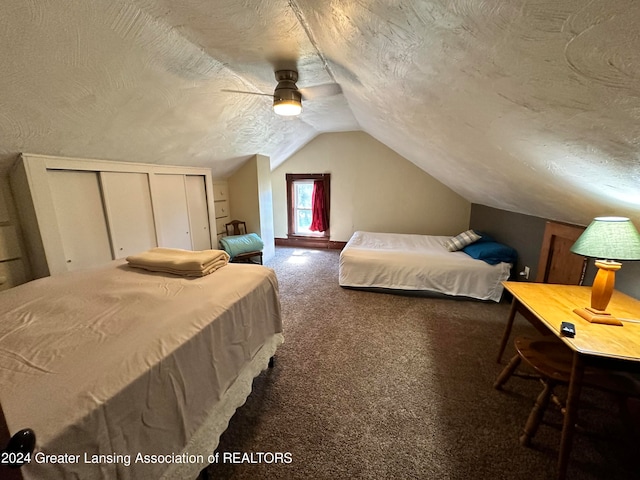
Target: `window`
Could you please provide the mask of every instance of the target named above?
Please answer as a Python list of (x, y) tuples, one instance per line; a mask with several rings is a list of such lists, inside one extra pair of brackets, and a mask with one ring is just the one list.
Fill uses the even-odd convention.
[[(286, 174), (287, 190), (288, 224), (288, 238), (308, 238), (329, 240), (329, 230), (328, 221), (329, 217), (330, 181), (330, 174)], [(320, 196), (320, 202), (316, 196), (316, 203), (322, 205), (325, 221), (323, 222), (326, 227), (324, 231), (313, 231), (314, 217), (313, 207), (314, 201), (314, 192)], [(314, 187), (315, 182), (322, 182), (321, 188)], [(316, 222), (314, 226), (318, 225), (317, 218), (318, 213), (316, 210)]]
[(294, 196), (293, 208), (294, 208), (294, 234), (311, 235), (312, 233), (310, 229), (312, 219), (312, 204), (313, 182), (312, 180), (302, 180), (293, 182)]

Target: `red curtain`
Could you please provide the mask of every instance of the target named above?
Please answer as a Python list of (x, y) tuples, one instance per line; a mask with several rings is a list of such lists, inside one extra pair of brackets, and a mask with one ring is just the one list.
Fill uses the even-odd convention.
[(329, 221), (326, 202), (324, 180), (315, 180), (312, 195), (312, 222), (310, 228), (311, 231), (319, 232), (323, 232), (329, 228)]

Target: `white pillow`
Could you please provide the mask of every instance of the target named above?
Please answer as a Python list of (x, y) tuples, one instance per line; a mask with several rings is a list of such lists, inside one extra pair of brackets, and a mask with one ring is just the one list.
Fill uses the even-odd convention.
[(444, 244), (448, 251), (452, 252), (460, 250), (469, 245), (475, 242), (482, 237), (476, 233), (472, 230), (468, 230), (448, 240)]

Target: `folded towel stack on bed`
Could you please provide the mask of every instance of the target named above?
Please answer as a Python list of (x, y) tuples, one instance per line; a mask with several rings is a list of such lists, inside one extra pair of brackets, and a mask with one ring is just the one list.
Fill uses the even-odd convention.
[(190, 277), (199, 277), (207, 275), (226, 265), (229, 261), (229, 255), (222, 250), (213, 250), (193, 251), (178, 249), (157, 247), (139, 254), (128, 256), (126, 259), (130, 266), (156, 272), (161, 272)]

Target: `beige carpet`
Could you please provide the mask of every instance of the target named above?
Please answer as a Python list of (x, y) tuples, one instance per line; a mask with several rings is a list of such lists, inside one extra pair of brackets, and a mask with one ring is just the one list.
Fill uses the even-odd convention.
[[(530, 449), (519, 446), (518, 436), (541, 385), (534, 381), (513, 377), (501, 393), (491, 387), (502, 366), (494, 361), (509, 306), (500, 303), (384, 294), (343, 289), (338, 286), (338, 251), (279, 248), (269, 265), (276, 270), (279, 280), (285, 327), (285, 344), (278, 350), (275, 368), (260, 375), (254, 382), (254, 390), (245, 405), (237, 411), (219, 445), (220, 462), (207, 469), (211, 479), (553, 479), (560, 436), (561, 414), (552, 406)], [(568, 477), (575, 479), (640, 479), (640, 438), (620, 423), (614, 399), (591, 393), (584, 400), (580, 420), (585, 431), (576, 435)], [(276, 452), (287, 453), (291, 463), (268, 463)], [(516, 320), (516, 333), (533, 332), (521, 316)], [(236, 463), (222, 462), (236, 451)], [(511, 345), (504, 359), (513, 353)]]

